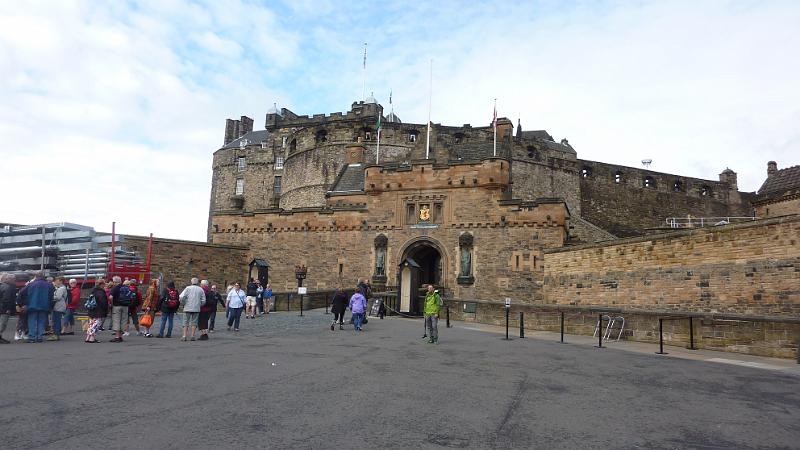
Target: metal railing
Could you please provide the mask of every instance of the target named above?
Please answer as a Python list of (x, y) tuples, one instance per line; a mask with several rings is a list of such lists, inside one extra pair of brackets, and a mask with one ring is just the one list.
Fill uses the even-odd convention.
[(667, 225), (671, 228), (681, 229), (682, 228), (697, 228), (726, 225), (733, 223), (739, 223), (758, 220), (758, 217), (733, 217), (729, 216), (725, 217), (696, 217), (688, 216), (686, 217), (673, 217), (665, 219)]

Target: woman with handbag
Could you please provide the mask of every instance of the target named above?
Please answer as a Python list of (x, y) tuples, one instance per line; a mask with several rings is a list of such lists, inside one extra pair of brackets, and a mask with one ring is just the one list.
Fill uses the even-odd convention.
[(147, 290), (142, 306), (143, 315), (140, 320), (140, 325), (144, 328), (145, 332), (144, 336), (147, 338), (153, 337), (150, 331), (154, 320), (160, 298), (158, 287), (159, 283), (159, 279), (153, 279)]

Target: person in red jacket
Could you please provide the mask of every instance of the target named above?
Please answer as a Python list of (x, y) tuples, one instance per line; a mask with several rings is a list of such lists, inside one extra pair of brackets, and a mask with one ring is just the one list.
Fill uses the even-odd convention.
[(81, 296), (80, 288), (77, 283), (77, 280), (73, 278), (68, 281), (68, 294), (69, 294), (66, 312), (63, 320), (64, 324), (64, 332), (61, 334), (68, 335), (74, 335), (75, 313), (78, 308), (79, 309)]

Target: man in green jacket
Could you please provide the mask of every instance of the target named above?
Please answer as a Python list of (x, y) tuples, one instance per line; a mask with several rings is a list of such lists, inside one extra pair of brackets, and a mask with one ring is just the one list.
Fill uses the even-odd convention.
[(438, 315), (442, 305), (442, 301), (438, 291), (434, 291), (433, 286), (429, 284), (427, 287), (427, 292), (424, 305), (424, 313), (426, 332), (430, 338), (428, 342), (431, 343), (436, 343), (438, 340)]

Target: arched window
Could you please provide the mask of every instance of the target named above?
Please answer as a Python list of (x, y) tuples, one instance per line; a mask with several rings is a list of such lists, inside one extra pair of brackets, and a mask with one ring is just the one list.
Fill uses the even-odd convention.
[(618, 184), (623, 182), (623, 175), (621, 171), (617, 171), (614, 176), (614, 182)]
[(418, 133), (416, 130), (412, 130), (408, 132), (408, 140), (410, 143), (414, 143), (417, 141)]
[(527, 157), (536, 161), (540, 161), (541, 158), (539, 153), (534, 146), (528, 146), (526, 150), (527, 150)]
[(581, 169), (581, 177), (584, 178), (588, 178), (591, 176), (592, 172), (591, 167), (585, 166)]
[(323, 143), (327, 141), (327, 131), (325, 130), (320, 130), (318, 131), (317, 131), (315, 136), (315, 140), (317, 144)]
[(290, 152), (295, 152), (297, 149), (297, 141), (296, 139), (292, 139), (292, 140), (290, 143)]
[(643, 187), (648, 188), (654, 188), (656, 187), (656, 183), (654, 178), (650, 176), (645, 176), (643, 179)]
[(456, 144), (460, 144), (464, 142), (464, 137), (465, 137), (463, 133), (456, 133), (454, 136), (454, 141)]
[(710, 196), (712, 192), (710, 186), (706, 185), (701, 186), (701, 187), (699, 192), (701, 197), (702, 195), (703, 197), (707, 196)]
[(674, 180), (672, 188), (673, 192), (679, 192), (683, 191), (683, 185), (681, 181), (679, 180)]

